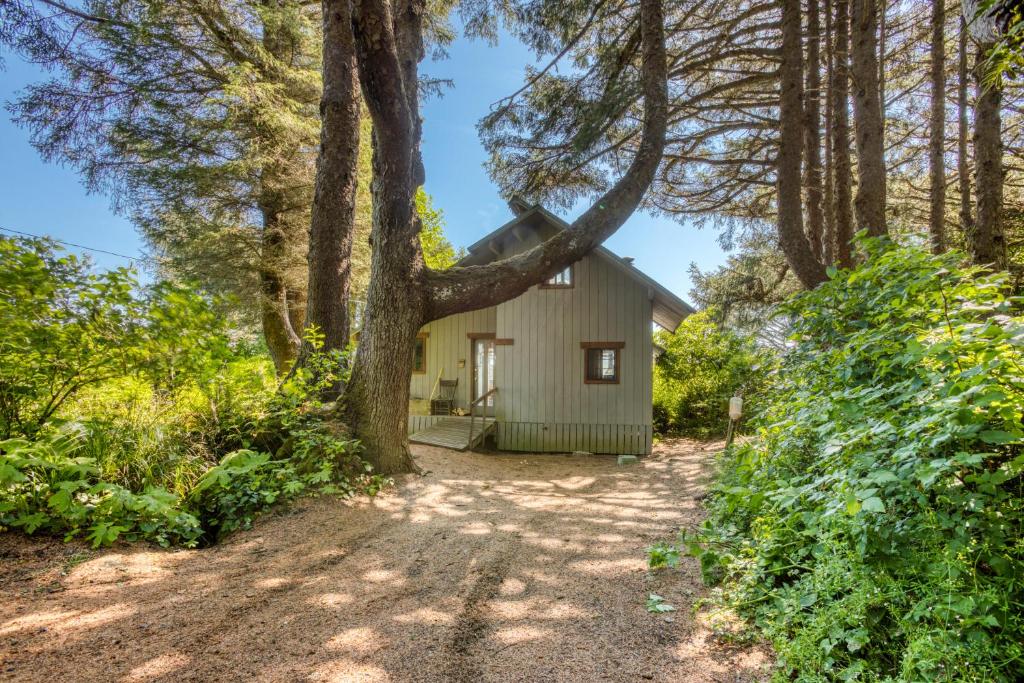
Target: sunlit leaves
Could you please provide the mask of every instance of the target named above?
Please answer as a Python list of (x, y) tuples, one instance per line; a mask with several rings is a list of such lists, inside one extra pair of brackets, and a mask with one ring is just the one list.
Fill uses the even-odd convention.
[(712, 551), (727, 569), (727, 592), (771, 637), (787, 677), (810, 680), (1019, 680), (1024, 674), (1024, 609), (1019, 601), (1024, 573), (1022, 469), (1024, 465), (1024, 335), (1024, 314), (1007, 287), (1007, 275), (960, 267), (960, 254), (935, 255), (878, 241), (862, 241), (868, 262), (853, 271), (839, 270), (823, 285), (786, 305), (795, 327), (794, 343), (764, 401), (758, 441), (726, 455), (711, 504), (711, 518), (693, 552), (702, 558)]

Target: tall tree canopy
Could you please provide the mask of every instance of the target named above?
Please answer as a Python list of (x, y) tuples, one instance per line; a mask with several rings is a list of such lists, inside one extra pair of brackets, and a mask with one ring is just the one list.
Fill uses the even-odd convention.
[[(670, 60), (670, 119), (664, 161), (647, 198), (645, 207), (719, 229), (726, 245), (765, 233), (780, 221), (779, 165), (797, 155), (786, 151), (800, 145), (800, 221), (808, 238), (786, 252), (792, 265), (794, 258), (848, 266), (852, 262), (849, 243), (856, 229), (885, 227), (892, 234), (925, 233), (936, 201), (923, 178), (938, 178), (947, 246), (962, 246), (965, 233), (957, 216), (978, 209), (971, 189), (996, 185), (1007, 193), (1002, 203), (1020, 196), (1020, 88), (1007, 82), (1001, 92), (1001, 123), (984, 114), (991, 94), (972, 78), (970, 65), (988, 48), (968, 38), (966, 76), (958, 76), (959, 59), (942, 59), (939, 88), (932, 66), (937, 38), (944, 54), (956, 54), (960, 3), (943, 3), (939, 30), (920, 18), (932, 15), (932, 1), (849, 2), (838, 0), (799, 9), (799, 39), (784, 45), (783, 3), (760, 0), (684, 0), (667, 8), (667, 48)], [(605, 187), (637, 143), (637, 120), (622, 118), (615, 125), (592, 124), (600, 120), (601, 107), (626, 106), (636, 98), (636, 85), (614, 79), (615, 89), (608, 86), (619, 68), (614, 46), (634, 38), (622, 31), (618, 4), (599, 3), (570, 16), (548, 33), (546, 53), (552, 58), (530, 75), (527, 86), (495, 107), (480, 129), (492, 154), (491, 173), (505, 192), (517, 191), (569, 207), (583, 195)], [(784, 63), (802, 62), (801, 104), (796, 119), (779, 111)], [(984, 148), (986, 130), (1001, 138), (1002, 181), (974, 179), (976, 171), (997, 173), (993, 163), (975, 159), (975, 150)], [(1021, 257), (1018, 241), (1011, 233), (1006, 238), (1012, 264)], [(803, 138), (793, 135), (783, 148), (780, 132), (802, 124)], [(1008, 231), (1016, 231), (1013, 215), (990, 218)], [(961, 127), (958, 113), (957, 88), (964, 86), (964, 123)], [(824, 270), (812, 267), (814, 274), (805, 284), (815, 285)], [(941, 158), (942, 172), (929, 173), (930, 164)], [(853, 204), (857, 193), (863, 208), (855, 216)], [(976, 127), (982, 131), (982, 148), (973, 138)], [(982, 232), (982, 243), (999, 230)]]
[(312, 187), (312, 149), (319, 131), (320, 49), (316, 7), (290, 0), (189, 0), (175, 4), (157, 0), (90, 0), (71, 6), (55, 2), (14, 2), (1, 5), (3, 23), (15, 27), (10, 40), (17, 50), (53, 74), (47, 82), (30, 85), (11, 107), (17, 121), (29, 128), (33, 143), (45, 158), (68, 163), (80, 170), (88, 188), (108, 194), (140, 227), (168, 272), (198, 279), (212, 290), (231, 292), (247, 303), (255, 300), (268, 346), (279, 365), (293, 358), (305, 312), (305, 246)]
[[(92, 0), (76, 3), (19, 0), (0, 4), (1, 40), (50, 73), (48, 81), (30, 85), (9, 108), (45, 159), (69, 164), (80, 171), (88, 189), (104, 193), (141, 228), (163, 276), (198, 282), (208, 291), (231, 295), (238, 324), (258, 324), (280, 370), (295, 358), (307, 313), (308, 251), (315, 175), (316, 145), (321, 130), (322, 32), (320, 4), (292, 0)], [(370, 272), (371, 160), (369, 145), (360, 146), (354, 177), (354, 227), (349, 248), (351, 297), (364, 298)], [(433, 45), (441, 46), (452, 37), (443, 24), (449, 6), (436, 2), (427, 34)], [(450, 248), (438, 218), (425, 236), (439, 253)], [(361, 137), (369, 141), (372, 126), (357, 97), (350, 101), (359, 117)], [(319, 300), (348, 298), (327, 292)], [(432, 211), (424, 195), (423, 210)]]

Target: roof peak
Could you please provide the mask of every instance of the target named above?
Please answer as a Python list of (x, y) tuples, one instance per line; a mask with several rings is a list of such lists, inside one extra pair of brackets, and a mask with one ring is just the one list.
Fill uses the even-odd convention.
[(537, 206), (537, 205), (529, 203), (526, 199), (516, 193), (507, 202), (514, 215), (519, 216), (529, 211)]

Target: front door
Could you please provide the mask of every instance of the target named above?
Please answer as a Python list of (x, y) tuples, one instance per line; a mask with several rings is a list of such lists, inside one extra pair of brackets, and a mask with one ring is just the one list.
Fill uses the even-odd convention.
[[(472, 360), (472, 383), (473, 389), (472, 396), (474, 400), (483, 395), (495, 387), (495, 339), (473, 339)], [(476, 414), (494, 415), (494, 395), (490, 395), (481, 406), (476, 407)]]

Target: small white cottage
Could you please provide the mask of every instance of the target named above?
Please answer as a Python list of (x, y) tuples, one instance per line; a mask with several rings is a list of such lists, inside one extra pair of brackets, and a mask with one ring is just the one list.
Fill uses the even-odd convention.
[[(505, 303), (477, 311), (455, 315), (427, 324), (418, 336), (411, 387), (410, 441), (462, 449), (474, 446), (492, 434), (499, 450), (538, 452), (590, 451), (594, 453), (649, 454), (652, 441), (652, 367), (654, 356), (651, 322), (673, 332), (693, 308), (607, 248), (600, 247), (546, 282)], [(515, 200), (510, 204), (517, 216), (470, 247), (461, 265), (483, 264), (524, 252), (568, 225), (542, 207)]]

